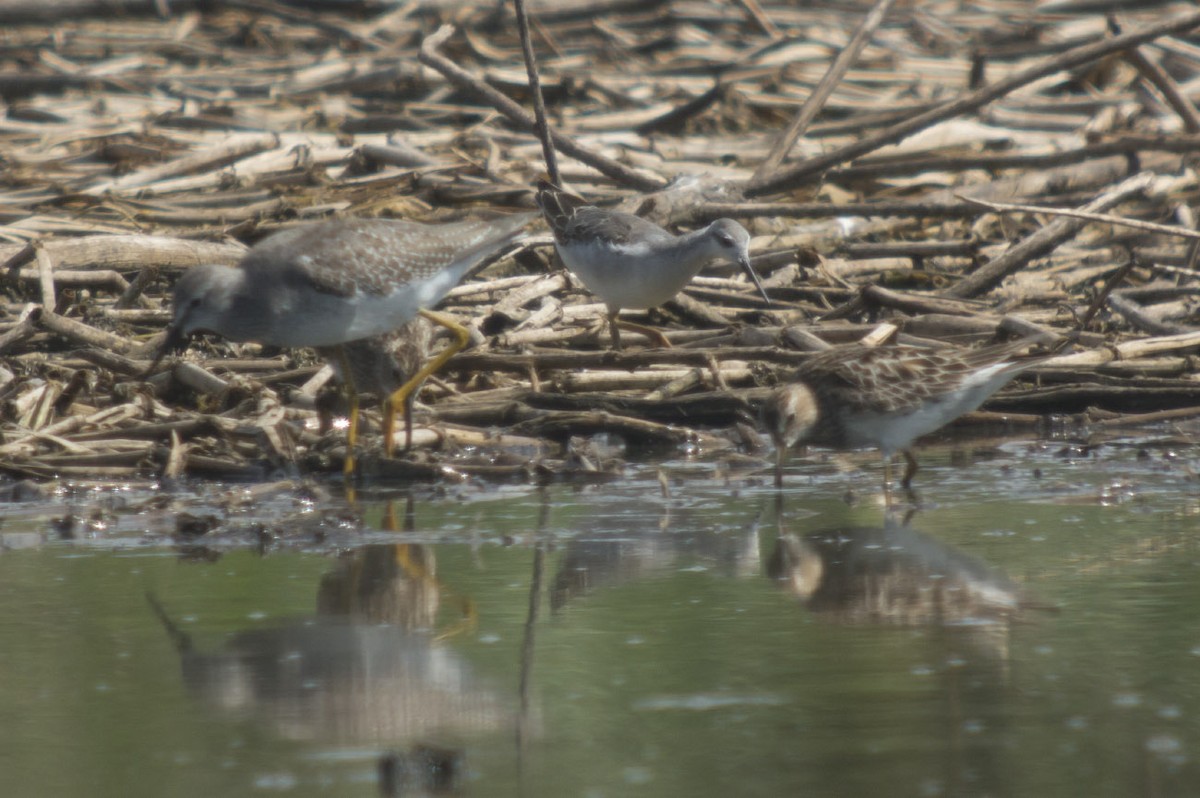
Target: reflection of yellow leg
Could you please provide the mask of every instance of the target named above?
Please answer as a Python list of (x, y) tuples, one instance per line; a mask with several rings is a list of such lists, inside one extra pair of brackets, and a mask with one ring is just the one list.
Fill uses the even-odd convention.
[(433, 580), (424, 562), (419, 561), (412, 556), (412, 544), (394, 544), (394, 560), (404, 574), (409, 578), (417, 580)]
[(884, 456), (884, 466), (883, 487), (885, 502), (885, 506), (890, 507), (892, 503), (891, 486), (891, 456)]
[(423, 309), (420, 314), (431, 321), (448, 329), (455, 335), (455, 339), (436, 357), (431, 360), (406, 382), (390, 395), (384, 404), (384, 438), (385, 454), (390, 458), (394, 453), (395, 415), (397, 408), (406, 408), (407, 397), (427, 378), (443, 366), (452, 356), (466, 347), (469, 342), (469, 330), (448, 316)]
[[(425, 584), (435, 591), (445, 590), (454, 596), (451, 589), (445, 587), (431, 570), (427, 558), (434, 555), (423, 553), (424, 549), (422, 544), (390, 544), (392, 558), (405, 578)], [(436, 634), (434, 639), (439, 641), (453, 637), (475, 628), (479, 619), (475, 603), (470, 597), (458, 597), (461, 602), (462, 618), (443, 631)], [(394, 502), (389, 501), (382, 523), (385, 530), (396, 532), (401, 530)], [(413, 516), (413, 502), (409, 496), (404, 531), (411, 532), (415, 527)]]
[(393, 532), (399, 532), (401, 528), (397, 519), (394, 501), (390, 500), (387, 503), (385, 513), (382, 520), (381, 526), (383, 530)]
[(464, 597), (462, 601), (462, 619), (438, 634), (434, 639), (438, 641), (445, 640), (476, 628), (478, 615), (474, 600)]
[(906, 449), (902, 453), (906, 461), (906, 468), (901, 484), (907, 490), (911, 489), (912, 480), (918, 470), (918, 464), (916, 459), (911, 450)]
[(348, 414), (347, 449), (343, 469), (344, 475), (348, 477), (353, 475), (355, 471), (355, 451), (357, 443), (357, 437), (359, 417), (359, 400), (353, 377), (353, 373), (347, 356), (344, 347), (339, 345), (335, 349), (342, 376), (343, 388), (345, 392), (348, 405)]

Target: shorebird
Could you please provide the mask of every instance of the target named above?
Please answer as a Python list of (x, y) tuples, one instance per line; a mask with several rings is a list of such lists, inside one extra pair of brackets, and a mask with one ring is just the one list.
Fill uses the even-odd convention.
[[(354, 471), (354, 449), (357, 438), (358, 399), (351, 368), (346, 366), (344, 344), (390, 332), (419, 315), (454, 332), (455, 340), (387, 398), (390, 409), (401, 407), (413, 389), (468, 343), (468, 330), (449, 317), (429, 310), (472, 269), (519, 239), (535, 215), (527, 212), (493, 219), (436, 224), (384, 219), (332, 220), (303, 225), (271, 235), (251, 248), (237, 266), (207, 264), (190, 268), (175, 284), (173, 320), (149, 370), (153, 370), (165, 352), (182, 350), (193, 333), (210, 332), (238, 342), (251, 341), (285, 347), (334, 347), (351, 409), (345, 473)], [(395, 451), (391, 437), (384, 439), (388, 457)]]
[(776, 447), (776, 486), (782, 486), (782, 463), (787, 450), (801, 442), (837, 448), (876, 447), (884, 457), (884, 493), (890, 499), (890, 465), (893, 454), (901, 451), (907, 464), (901, 484), (908, 491), (919, 465), (910, 448), (914, 440), (943, 426), (980, 405), (1016, 375), (1055, 354), (1023, 355), (1035, 341), (1025, 340), (973, 349), (937, 348), (897, 345), (871, 347), (858, 343), (833, 347), (814, 354), (799, 367), (790, 382), (771, 394), (762, 407), (762, 420)]
[[(536, 201), (555, 238), (556, 248), (564, 265), (606, 304), (613, 348), (621, 349), (617, 315), (622, 308), (643, 309), (654, 307), (671, 299), (710, 261), (717, 259), (736, 264), (744, 270), (768, 304), (770, 300), (750, 263), (749, 252), (750, 236), (740, 224), (730, 219), (718, 219), (702, 229), (676, 236), (655, 224), (636, 215), (593, 206), (543, 180), (537, 183)], [(661, 333), (650, 328), (625, 322), (624, 326), (655, 338), (664, 346), (670, 346)]]
[[(405, 450), (412, 446), (412, 410), (420, 385), (414, 385), (399, 407), (393, 406), (392, 395), (420, 370), (426, 359), (433, 336), (433, 327), (424, 316), (418, 316), (395, 330), (381, 335), (349, 342), (340, 347), (316, 347), (317, 353), (329, 363), (339, 381), (345, 386), (347, 378), (359, 394), (371, 394), (381, 399), (383, 407), (383, 441), (394, 440), (396, 413), (403, 415), (405, 430)], [(348, 366), (350, 375), (348, 379), (343, 372)]]

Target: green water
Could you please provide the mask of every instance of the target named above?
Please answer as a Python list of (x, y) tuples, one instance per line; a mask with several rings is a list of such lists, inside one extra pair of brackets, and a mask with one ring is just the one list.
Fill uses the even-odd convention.
[[(0, 554), (0, 764), (5, 796), (378, 795), (378, 756), (425, 745), (458, 751), (462, 767), (452, 794), (553, 796), (836, 795), (1200, 795), (1200, 556), (1194, 520), (1200, 509), (1194, 450), (1130, 442), (1075, 455), (1054, 444), (1007, 444), (983, 460), (953, 467), (944, 452), (927, 456), (919, 478), (924, 506), (906, 525), (873, 501), (874, 471), (841, 474), (825, 463), (793, 462), (781, 514), (762, 474), (727, 474), (711, 463), (670, 463), (671, 497), (662, 498), (654, 467), (634, 468), (620, 484), (540, 490), (479, 486), (414, 494), (411, 533), (384, 532), (383, 503), (362, 499), (368, 529), (265, 548), (215, 547), (208, 557), (183, 557), (160, 532), (170, 526), (130, 491), (107, 528), (73, 541), (58, 541), (48, 520), (61, 507), (10, 505), (0, 535), (10, 549)], [(796, 546), (783, 582), (764, 575), (781, 536)], [(537, 619), (529, 625), (531, 585), (540, 579)], [(270, 504), (235, 515), (270, 517), (281, 509)], [(840, 498), (849, 487), (865, 499), (851, 506)]]

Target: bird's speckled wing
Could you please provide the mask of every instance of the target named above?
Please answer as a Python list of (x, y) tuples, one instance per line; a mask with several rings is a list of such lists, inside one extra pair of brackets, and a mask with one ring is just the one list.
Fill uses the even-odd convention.
[[(797, 369), (797, 379), (809, 385), (831, 406), (857, 413), (875, 413), (898, 414), (912, 411), (959, 386), (966, 376), (984, 367), (1012, 358), (1030, 347), (1029, 340), (970, 350), (924, 348), (904, 345), (871, 347), (859, 344), (840, 346), (815, 354)], [(1012, 370), (1021, 370), (1039, 359), (1026, 358), (1013, 363)]]
[(544, 181), (539, 181), (536, 201), (557, 242), (562, 245), (584, 242), (619, 247), (627, 245), (631, 242), (651, 245), (658, 242), (669, 242), (675, 240), (672, 235), (654, 223), (632, 214), (600, 208), (589, 204), (581, 198), (561, 190)]
[(342, 220), (302, 226), (273, 235), (253, 247), (243, 259), (242, 267), (249, 272), (271, 273), (270, 279), (294, 279), (322, 292), (337, 296), (350, 296), (356, 294), (386, 295), (401, 285), (429, 278), (464, 258), (476, 257), (480, 260), (519, 237), (524, 226), (534, 218), (533, 214), (516, 214), (494, 219), (430, 225), (398, 220), (378, 219)]

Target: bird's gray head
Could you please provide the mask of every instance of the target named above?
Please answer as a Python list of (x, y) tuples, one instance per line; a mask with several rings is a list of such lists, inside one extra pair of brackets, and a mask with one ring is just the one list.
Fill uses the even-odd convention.
[(235, 267), (212, 264), (206, 264), (189, 268), (176, 283), (173, 294), (173, 312), (172, 329), (183, 341), (199, 332), (210, 332), (230, 337), (227, 318), (241, 280), (241, 271)]
[(739, 266), (746, 273), (758, 290), (766, 303), (770, 304), (770, 300), (750, 262), (749, 246), (751, 239), (750, 235), (742, 225), (732, 219), (722, 218), (711, 223), (705, 231), (711, 243), (712, 256)]
[(239, 269), (223, 265), (205, 264), (189, 268), (176, 283), (173, 295), (173, 313), (166, 337), (155, 354), (147, 373), (151, 372), (165, 355), (183, 352), (192, 334), (203, 332), (226, 334), (224, 323), (241, 277)]

